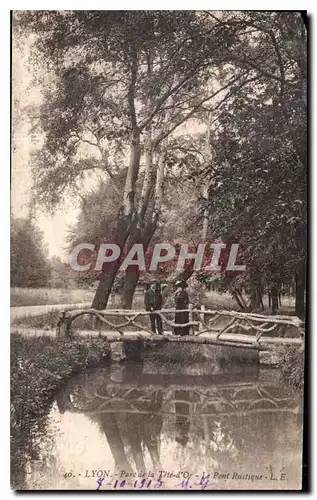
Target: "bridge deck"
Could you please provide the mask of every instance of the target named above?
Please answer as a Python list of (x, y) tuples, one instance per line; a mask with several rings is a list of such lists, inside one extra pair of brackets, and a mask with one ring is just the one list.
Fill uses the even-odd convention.
[(81, 330), (77, 334), (87, 336), (91, 335), (96, 336), (96, 335), (104, 337), (111, 343), (121, 341), (134, 342), (132, 341), (144, 340), (148, 342), (170, 342), (213, 345), (230, 345), (233, 347), (261, 348), (278, 345), (302, 345), (304, 341), (300, 338), (280, 337), (273, 337), (263, 336), (256, 342), (254, 336), (240, 333), (222, 333), (220, 338), (217, 339), (217, 333), (209, 332), (198, 335), (176, 336), (170, 331), (165, 331), (163, 335), (152, 335), (143, 331), (126, 331), (121, 335), (116, 331), (103, 331)]
[[(165, 331), (163, 335), (152, 335), (143, 331), (128, 331), (121, 335), (116, 331), (80, 330), (73, 332), (75, 337), (80, 336), (92, 337), (99, 336), (105, 338), (111, 343), (121, 341), (131, 342), (141, 340), (148, 342), (169, 342), (212, 345), (228, 345), (234, 347), (245, 347), (259, 349), (266, 349), (278, 345), (303, 345), (304, 341), (300, 338), (295, 338), (261, 337), (258, 343), (255, 343), (254, 336), (250, 336), (243, 334), (223, 333), (220, 339), (216, 339), (216, 333), (205, 333), (198, 336), (176, 336), (170, 331)], [(11, 333), (21, 333), (26, 336), (47, 336), (54, 337), (57, 335), (55, 330), (50, 329), (46, 330), (39, 328), (22, 328), (19, 326), (11, 329)]]

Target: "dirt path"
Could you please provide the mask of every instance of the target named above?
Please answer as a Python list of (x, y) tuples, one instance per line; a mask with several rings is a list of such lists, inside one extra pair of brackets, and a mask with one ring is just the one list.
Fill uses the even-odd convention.
[[(68, 303), (60, 304), (33, 305), (23, 306), (16, 306), (10, 307), (10, 316), (11, 324), (17, 319), (25, 317), (34, 317), (46, 314), (52, 311), (57, 312), (62, 311), (68, 309), (76, 309), (89, 308), (91, 305), (91, 301), (87, 302)], [(120, 303), (117, 296), (110, 296), (108, 304), (108, 308), (118, 308)], [(135, 296), (137, 300), (140, 300), (140, 294), (141, 296), (143, 305), (143, 295), (138, 292)]]
[(11, 324), (15, 320), (19, 318), (28, 317), (33, 317), (48, 313), (52, 311), (62, 311), (66, 309), (72, 309), (88, 307), (92, 304), (89, 302), (82, 302), (75, 304), (60, 304), (48, 305), (26, 306), (18, 306), (10, 308), (10, 314)]

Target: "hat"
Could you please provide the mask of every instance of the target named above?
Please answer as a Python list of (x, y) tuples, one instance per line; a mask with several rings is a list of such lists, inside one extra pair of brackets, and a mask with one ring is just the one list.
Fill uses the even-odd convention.
[(175, 286), (185, 288), (189, 287), (188, 286), (187, 282), (183, 280), (178, 280), (175, 282)]

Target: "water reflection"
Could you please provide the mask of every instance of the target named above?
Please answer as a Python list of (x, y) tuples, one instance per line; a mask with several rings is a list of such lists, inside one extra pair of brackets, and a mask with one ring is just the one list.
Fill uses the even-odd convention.
[(190, 396), (189, 391), (179, 390), (174, 391), (175, 405), (175, 417), (176, 415), (175, 424), (175, 441), (184, 446), (188, 443), (189, 438), (190, 422), (188, 417), (190, 413), (190, 404), (189, 406)]
[[(50, 417), (58, 421), (60, 434), (56, 437), (52, 452), (59, 466), (59, 470), (42, 470), (40, 479), (35, 463), (31, 466), (30, 487), (36, 483), (38, 488), (48, 487), (59, 489), (95, 489), (97, 479), (92, 472), (97, 470), (108, 471), (113, 478), (131, 476), (135, 473), (140, 473), (140, 477), (162, 478), (161, 489), (180, 489), (184, 487), (181, 474), (177, 477), (178, 471), (184, 471), (199, 479), (189, 487), (200, 489), (199, 477), (210, 473), (207, 489), (239, 489), (276, 488), (287, 489), (300, 487), (301, 468), (301, 401), (290, 389), (277, 382), (276, 372), (268, 371), (259, 374), (257, 370), (244, 368), (235, 374), (210, 368), (211, 374), (183, 375), (184, 368), (176, 365), (168, 373), (157, 362), (147, 363), (141, 360), (137, 363), (115, 364), (77, 377), (70, 381), (56, 397), (56, 405)], [(286, 479), (276, 481), (272, 479), (270, 470), (280, 478), (282, 469), (286, 474)], [(102, 483), (102, 489), (110, 489), (114, 486), (111, 478)], [(248, 474), (257, 474), (262, 480), (240, 479)], [(81, 454), (77, 454), (73, 448), (67, 451), (67, 445), (84, 448)], [(81, 415), (81, 432), (76, 427), (76, 415)], [(63, 478), (63, 471), (72, 470), (71, 478)], [(133, 482), (125, 484), (125, 490), (135, 486)], [(83, 436), (95, 435), (86, 442)]]

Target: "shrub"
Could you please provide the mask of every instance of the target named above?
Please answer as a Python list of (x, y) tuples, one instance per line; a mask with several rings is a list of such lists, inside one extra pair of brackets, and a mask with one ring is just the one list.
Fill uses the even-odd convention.
[(282, 375), (288, 383), (297, 389), (302, 390), (304, 386), (304, 348), (301, 348), (288, 346), (287, 349), (280, 348), (281, 364)]

